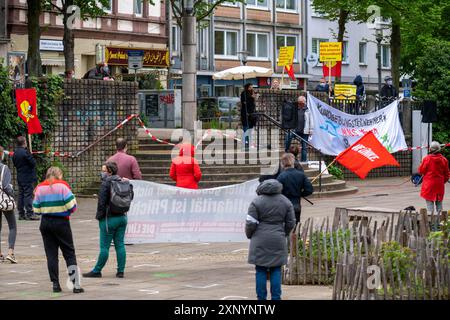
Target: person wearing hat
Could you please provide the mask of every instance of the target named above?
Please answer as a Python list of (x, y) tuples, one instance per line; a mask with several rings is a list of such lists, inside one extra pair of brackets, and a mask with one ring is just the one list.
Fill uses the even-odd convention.
[(387, 99), (392, 100), (397, 98), (398, 94), (396, 89), (394, 85), (393, 84), (393, 80), (391, 76), (386, 76), (384, 80), (385, 80), (385, 84), (383, 86), (381, 90), (380, 96), (384, 99)]
[(423, 181), (420, 196), (426, 200), (427, 210), (430, 212), (438, 212), (442, 211), (442, 203), (445, 192), (445, 184), (450, 178), (450, 174), (448, 161), (441, 153), (441, 147), (439, 143), (435, 141), (433, 141), (430, 146), (430, 153), (423, 159), (418, 171), (423, 177)]

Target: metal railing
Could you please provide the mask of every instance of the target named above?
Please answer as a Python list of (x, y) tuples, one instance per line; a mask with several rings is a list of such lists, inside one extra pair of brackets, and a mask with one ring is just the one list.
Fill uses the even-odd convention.
[(256, 124), (257, 128), (257, 151), (259, 151), (260, 145), (260, 128), (258, 124), (259, 124), (260, 117), (264, 118), (277, 127), (286, 133), (290, 133), (295, 140), (296, 138), (299, 142), (303, 142), (311, 148), (319, 152), (319, 172), (320, 174), (318, 179), (319, 181), (319, 192), (323, 191), (322, 190), (322, 167), (323, 155), (320, 149), (318, 149), (306, 140), (304, 139), (300, 136), (294, 131), (290, 129), (283, 128), (283, 126), (276, 120), (272, 117), (264, 113), (258, 112), (257, 113), (253, 113), (253, 115), (258, 117), (258, 120)]

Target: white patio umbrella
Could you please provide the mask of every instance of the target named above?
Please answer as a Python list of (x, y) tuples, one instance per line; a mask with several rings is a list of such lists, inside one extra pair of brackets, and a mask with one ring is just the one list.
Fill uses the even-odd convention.
[(240, 66), (221, 71), (213, 74), (213, 80), (240, 80), (253, 78), (260, 77), (269, 77), (273, 75), (273, 70), (261, 67), (253, 66)]

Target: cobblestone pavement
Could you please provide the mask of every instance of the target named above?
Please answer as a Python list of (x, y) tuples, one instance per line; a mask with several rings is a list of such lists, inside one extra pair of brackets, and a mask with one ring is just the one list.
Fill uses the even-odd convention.
[[(0, 299), (184, 299), (191, 300), (214, 299), (255, 299), (254, 278), (254, 268), (246, 263), (248, 243), (198, 243), (188, 244), (170, 243), (135, 245), (127, 246), (127, 267), (124, 280), (115, 278), (115, 250), (111, 247), (110, 258), (101, 279), (82, 279), (82, 285), (87, 292), (77, 295), (73, 294), (65, 286), (66, 270), (62, 256), (60, 260), (60, 273), (63, 292), (59, 294), (51, 294), (51, 284), (48, 277), (42, 240), (38, 228), (40, 222), (18, 221), (18, 236), (15, 253), (20, 264), (0, 263)], [(366, 206), (399, 209), (412, 205), (418, 208), (424, 207), (424, 202), (419, 196), (419, 188), (415, 188), (406, 178), (386, 178), (363, 181), (352, 181), (348, 184), (360, 187), (358, 193), (340, 198), (314, 199), (314, 205), (303, 204), (302, 219), (309, 217), (320, 218), (333, 215), (335, 206)], [(98, 253), (98, 226), (94, 216), (97, 200), (78, 198), (79, 208), (71, 220), (79, 265), (83, 273), (89, 271), (93, 266)], [(332, 288), (325, 286), (283, 286), (283, 298), (288, 300), (303, 299), (331, 299)], [(1, 240), (3, 251), (7, 245), (7, 223), (3, 220), (3, 230)], [(444, 208), (450, 208), (450, 192), (447, 191)]]

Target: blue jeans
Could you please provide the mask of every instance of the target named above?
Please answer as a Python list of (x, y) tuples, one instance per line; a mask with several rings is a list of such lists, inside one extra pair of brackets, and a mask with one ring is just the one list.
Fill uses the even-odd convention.
[[(302, 140), (300, 143), (301, 145), (301, 162), (306, 162), (307, 160), (307, 148), (308, 146), (306, 142)], [(286, 135), (285, 142), (285, 152), (288, 152), (290, 147), (293, 136), (291, 131), (290, 129)], [(295, 133), (305, 140), (308, 141), (309, 137), (309, 135), (295, 131)]]
[(268, 268), (270, 267), (255, 266), (256, 272), (256, 291), (258, 300), (267, 300), (267, 285), (266, 287), (267, 279), (267, 272), (271, 273), (270, 274), (270, 280), (271, 300), (281, 300), (281, 292), (282, 294), (281, 285), (281, 267), (274, 267)]

